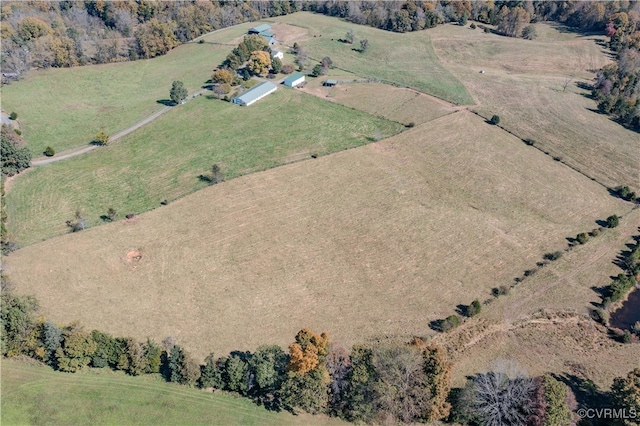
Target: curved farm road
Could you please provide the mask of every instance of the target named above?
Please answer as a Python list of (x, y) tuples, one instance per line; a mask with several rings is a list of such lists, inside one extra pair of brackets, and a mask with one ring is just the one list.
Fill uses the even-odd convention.
[[(173, 108), (175, 106), (166, 106), (130, 127), (110, 137), (109, 142), (113, 142), (131, 133), (161, 116)], [(31, 165), (36, 166), (44, 165), (81, 155), (99, 148), (99, 146), (93, 145), (71, 151), (71, 152), (54, 157), (47, 158), (47, 157), (32, 160)], [(200, 95), (206, 91), (206, 89), (202, 89), (190, 95), (190, 98), (194, 98)]]

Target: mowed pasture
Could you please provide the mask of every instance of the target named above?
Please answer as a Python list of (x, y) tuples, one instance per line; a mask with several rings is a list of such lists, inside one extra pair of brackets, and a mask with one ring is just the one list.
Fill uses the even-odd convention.
[(333, 73), (312, 81), (302, 90), (327, 100), (407, 125), (419, 125), (456, 111), (460, 109), (441, 100), (410, 89), (395, 87), (387, 84), (377, 83), (341, 83), (334, 87), (323, 87), (322, 82), (330, 78), (334, 79), (339, 77)]
[(402, 125), (355, 110), (331, 103), (286, 87), (282, 86), (276, 92), (248, 107), (242, 107), (226, 102), (202, 96), (182, 105), (115, 143), (84, 155), (34, 169), (16, 179), (7, 195), (8, 226), (21, 246), (67, 232), (66, 221), (73, 218), (78, 209), (92, 225), (98, 225), (110, 207), (116, 209), (122, 218), (127, 213), (140, 213), (159, 206), (162, 200), (170, 201), (208, 185), (197, 177), (209, 174), (213, 163), (221, 164), (226, 179), (296, 161), (315, 155), (321, 155), (370, 143), (377, 136), (384, 138), (395, 134), (404, 129)]
[[(296, 35), (287, 39), (287, 45), (291, 47), (295, 41), (306, 50), (310, 58), (319, 61), (325, 56), (329, 56), (336, 66), (363, 77), (384, 79), (402, 86), (407, 86), (458, 104), (472, 104), (473, 100), (462, 83), (442, 66), (434, 52), (428, 32), (424, 31), (400, 34), (348, 22), (335, 18), (308, 12), (299, 12), (290, 15), (273, 18), (276, 23), (284, 23), (301, 28), (306, 28), (308, 33), (301, 35), (295, 31), (290, 32)], [(344, 43), (340, 41), (349, 29), (354, 29), (356, 36), (355, 44)], [(363, 54), (354, 50), (359, 48), (361, 39), (368, 39), (370, 47)]]
[(224, 393), (215, 394), (164, 382), (159, 376), (132, 377), (110, 371), (93, 369), (74, 374), (55, 372), (49, 367), (31, 362), (3, 359), (1, 367), (2, 379), (1, 402), (1, 421), (5, 425), (80, 424), (150, 425), (167, 424), (231, 424), (254, 425), (286, 425), (343, 424), (338, 419), (304, 414), (295, 416), (285, 412), (277, 413), (255, 405), (247, 399)]
[[(120, 335), (161, 339), (171, 335), (201, 358), (211, 351), (221, 354), (231, 350), (252, 350), (264, 343), (288, 344), (301, 327), (327, 332), (346, 345), (379, 335), (422, 336), (432, 333), (428, 322), (450, 315), (457, 305), (488, 297), (493, 287), (510, 283), (548, 252), (566, 248), (566, 239), (595, 226), (595, 220), (629, 211), (629, 205), (608, 195), (607, 190), (467, 111), (459, 111), (378, 143), (245, 176), (200, 191), (131, 221), (120, 221), (23, 248), (6, 258), (4, 268), (20, 293), (37, 295), (44, 314), (59, 323), (79, 320), (88, 327)], [(127, 255), (135, 251), (142, 256), (138, 262)]]
[(168, 101), (171, 85), (174, 80), (183, 81), (190, 93), (199, 90), (210, 77), (214, 68), (223, 60), (233, 47), (233, 43), (253, 25), (247, 23), (214, 32), (207, 36), (207, 44), (190, 43), (179, 46), (166, 55), (148, 60), (58, 69), (31, 70), (23, 80), (2, 87), (2, 106), (5, 111), (16, 111), (24, 137), (35, 156), (41, 156), (45, 146), (52, 146), (58, 153), (66, 149), (88, 144), (100, 129), (112, 135), (132, 126), (165, 106), (157, 101)]
[(624, 375), (637, 366), (640, 355), (640, 346), (621, 344), (608, 336), (606, 330), (589, 318), (589, 311), (601, 303), (601, 296), (596, 290), (611, 283), (611, 277), (623, 272), (614, 262), (621, 251), (628, 249), (626, 245), (633, 242), (632, 235), (637, 235), (640, 224), (640, 210), (635, 209), (622, 218), (618, 227), (606, 230), (598, 236), (564, 254), (560, 259), (542, 268), (512, 289), (510, 295), (497, 298), (476, 318), (470, 320), (453, 333), (438, 337), (438, 342), (451, 347), (453, 358), (456, 362), (455, 379), (459, 386), (464, 383), (466, 375), (489, 369), (496, 359), (514, 359), (531, 374), (541, 374), (546, 372), (567, 373), (589, 378), (605, 389), (609, 388), (614, 377)]
[(478, 105), (472, 108), (488, 119), (495, 113), (501, 117), (500, 125), (524, 139), (531, 139), (540, 148), (608, 186), (629, 185), (639, 190), (640, 138), (638, 133), (628, 130), (595, 110), (597, 106), (586, 87), (593, 82), (595, 71), (611, 61), (600, 44), (605, 36), (582, 36), (557, 25), (540, 23), (535, 26), (539, 36), (534, 40), (514, 39), (454, 25), (439, 26), (428, 31), (438, 58), (470, 91)]

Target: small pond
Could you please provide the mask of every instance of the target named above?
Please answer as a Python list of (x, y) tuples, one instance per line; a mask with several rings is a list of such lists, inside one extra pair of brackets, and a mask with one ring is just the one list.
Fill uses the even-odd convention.
[(640, 321), (640, 289), (637, 288), (630, 293), (628, 298), (620, 308), (613, 312), (610, 318), (609, 324), (613, 327), (625, 330), (630, 330), (636, 322)]

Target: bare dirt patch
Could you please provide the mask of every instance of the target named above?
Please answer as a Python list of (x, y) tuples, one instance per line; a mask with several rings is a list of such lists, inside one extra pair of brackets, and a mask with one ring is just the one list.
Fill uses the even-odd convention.
[(136, 250), (132, 250), (127, 253), (126, 258), (127, 262), (130, 263), (134, 262), (138, 262), (143, 259), (141, 258), (143, 257), (140, 251)]
[(283, 43), (288, 45), (292, 45), (294, 41), (298, 40), (307, 36), (309, 32), (308, 29), (298, 26), (288, 24), (280, 22), (278, 22), (271, 25), (271, 30), (275, 35), (278, 42)]

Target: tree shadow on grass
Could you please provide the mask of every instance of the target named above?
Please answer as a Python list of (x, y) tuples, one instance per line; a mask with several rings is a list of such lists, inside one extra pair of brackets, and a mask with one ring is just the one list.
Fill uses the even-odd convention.
[[(552, 373), (551, 376), (568, 386), (574, 392), (579, 409), (586, 409), (584, 410), (594, 409), (611, 408), (613, 405), (610, 394), (599, 389), (597, 385), (591, 380), (582, 378), (572, 374), (567, 373), (558, 375)], [(611, 419), (584, 418), (579, 420), (578, 426), (590, 426), (611, 425)]]
[(156, 102), (165, 106), (173, 106), (177, 104), (171, 100), (167, 99), (163, 99), (161, 100), (157, 100)]
[(469, 309), (469, 305), (459, 304), (456, 306), (455, 312), (459, 315), (465, 317), (467, 316)]
[(433, 320), (429, 322), (429, 327), (433, 330), (439, 332), (443, 332), (442, 325), (444, 321), (445, 320), (439, 319), (435, 320)]
[(213, 183), (213, 179), (209, 176), (201, 174), (199, 176), (198, 174), (198, 179), (202, 182), (209, 183), (207, 184), (211, 184)]

